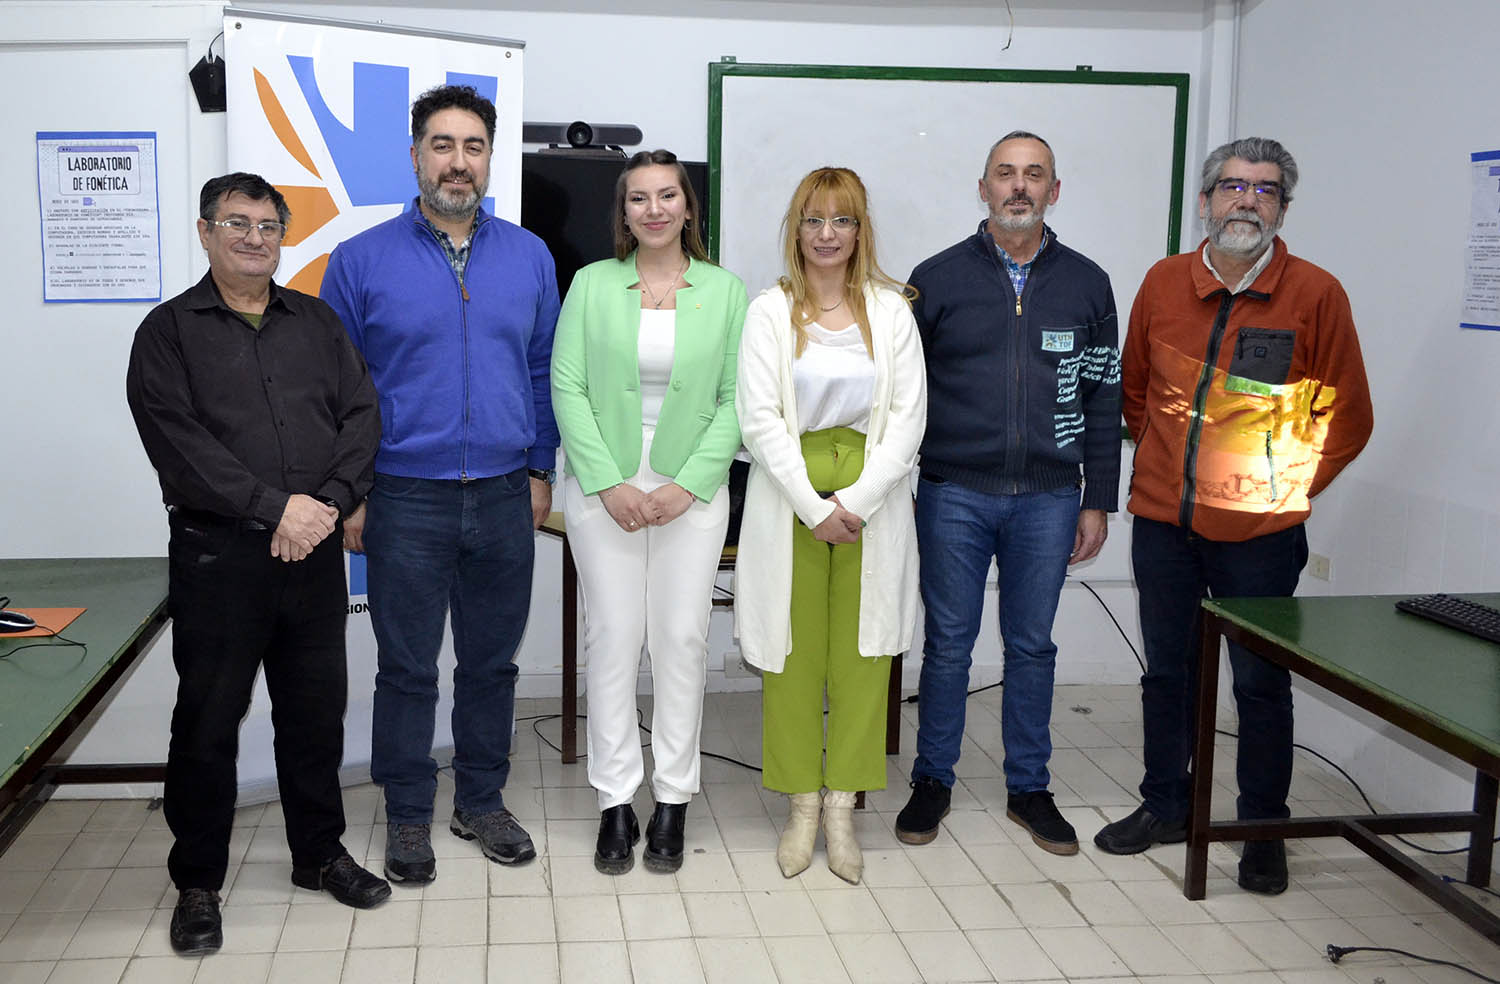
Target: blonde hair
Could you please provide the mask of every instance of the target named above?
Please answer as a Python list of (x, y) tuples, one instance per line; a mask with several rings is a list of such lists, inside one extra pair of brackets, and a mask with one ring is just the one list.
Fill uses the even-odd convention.
[(814, 319), (814, 306), (811, 302), (800, 241), (800, 226), (807, 209), (816, 201), (826, 197), (835, 215), (849, 215), (857, 220), (854, 250), (847, 264), (843, 299), (849, 304), (867, 351), (873, 353), (870, 323), (864, 290), (867, 284), (890, 287), (900, 292), (909, 300), (915, 293), (910, 286), (888, 276), (877, 264), (874, 247), (874, 233), (869, 214), (866, 189), (857, 174), (848, 168), (824, 167), (812, 171), (800, 181), (792, 197), (782, 224), (786, 274), (777, 280), (790, 302), (792, 323), (796, 337), (795, 354), (800, 357), (809, 341), (808, 326)]

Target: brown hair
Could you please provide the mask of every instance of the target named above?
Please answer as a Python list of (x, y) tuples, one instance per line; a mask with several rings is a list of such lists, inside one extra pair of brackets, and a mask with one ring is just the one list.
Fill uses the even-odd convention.
[(852, 216), (857, 222), (854, 250), (846, 269), (844, 296), (854, 315), (867, 350), (873, 352), (869, 319), (864, 292), (867, 283), (896, 289), (909, 299), (914, 293), (910, 286), (888, 276), (877, 264), (874, 246), (874, 231), (869, 217), (867, 191), (855, 171), (840, 167), (824, 167), (812, 171), (801, 180), (793, 194), (782, 224), (786, 273), (777, 281), (790, 300), (792, 322), (796, 336), (796, 355), (801, 356), (808, 342), (807, 326), (814, 320), (800, 243), (799, 229), (807, 209), (820, 198), (830, 198), (834, 214)]
[(674, 153), (664, 149), (638, 152), (629, 159), (617, 180), (615, 188), (612, 223), (615, 258), (622, 261), (638, 246), (638, 241), (625, 222), (625, 197), (629, 174), (636, 169), (654, 165), (668, 166), (674, 169), (679, 186), (687, 202), (687, 216), (681, 234), (682, 249), (689, 257), (702, 262), (712, 262), (703, 244), (700, 232), (701, 214), (698, 200), (685, 168)]

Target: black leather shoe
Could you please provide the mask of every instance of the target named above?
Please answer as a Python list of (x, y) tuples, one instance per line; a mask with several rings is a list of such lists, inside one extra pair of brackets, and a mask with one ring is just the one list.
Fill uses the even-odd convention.
[(1172, 822), (1160, 820), (1143, 804), (1128, 816), (1105, 826), (1095, 835), (1094, 844), (1107, 853), (1118, 855), (1126, 855), (1143, 852), (1155, 844), (1180, 843), (1187, 839), (1187, 820)]
[(602, 873), (612, 875), (624, 874), (633, 867), (634, 859), (633, 847), (641, 837), (636, 816), (631, 805), (623, 804), (602, 811), (594, 861), (596, 869)]
[(222, 924), (217, 891), (199, 888), (189, 888), (181, 891), (170, 922), (169, 933), (172, 948), (181, 955), (193, 956), (217, 952), (222, 945)]
[(386, 900), (392, 894), (389, 883), (358, 865), (348, 853), (344, 852), (329, 862), (317, 867), (293, 867), (292, 880), (296, 886), (316, 891), (326, 890), (339, 902), (356, 909), (369, 909)]
[(646, 835), (647, 844), (643, 854), (645, 865), (649, 870), (660, 873), (676, 872), (682, 866), (684, 847), (684, 831), (686, 803), (672, 804), (658, 803), (648, 824)]
[(1284, 841), (1280, 840), (1246, 841), (1238, 871), (1238, 884), (1244, 889), (1257, 894), (1276, 895), (1283, 893), (1288, 888), (1288, 872)]

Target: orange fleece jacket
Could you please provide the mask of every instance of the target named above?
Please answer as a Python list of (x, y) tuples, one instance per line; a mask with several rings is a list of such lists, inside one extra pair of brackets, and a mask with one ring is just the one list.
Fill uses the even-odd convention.
[(1213, 541), (1244, 541), (1304, 522), (1312, 500), (1366, 445), (1374, 422), (1367, 380), (1347, 295), (1332, 274), (1291, 254), (1277, 236), (1272, 260), (1249, 288), (1235, 296), (1207, 268), (1199, 249), (1158, 261), (1146, 275), (1133, 306), (1122, 356), (1124, 419), (1137, 443), (1128, 509), (1137, 516), (1184, 526)]

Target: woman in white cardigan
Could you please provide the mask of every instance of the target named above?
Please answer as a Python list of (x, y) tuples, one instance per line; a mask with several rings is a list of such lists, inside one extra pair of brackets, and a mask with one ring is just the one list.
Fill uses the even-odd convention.
[[(764, 673), (763, 758), (765, 787), (789, 794), (792, 804), (776, 857), (785, 876), (792, 877), (809, 866), (821, 813), (831, 871), (850, 882), (859, 881), (863, 863), (850, 818), (856, 791), (885, 788), (884, 727), (890, 656), (910, 647), (917, 619), (917, 551), (909, 480), (926, 422), (925, 370), (920, 341), (903, 286), (887, 277), (876, 264), (864, 185), (848, 168), (819, 168), (800, 181), (783, 222), (786, 277), (752, 301), (743, 330), (738, 371), (737, 406), (744, 443), (752, 456), (736, 570), (736, 620), (743, 656)], [(823, 707), (827, 692), (826, 756)]]

